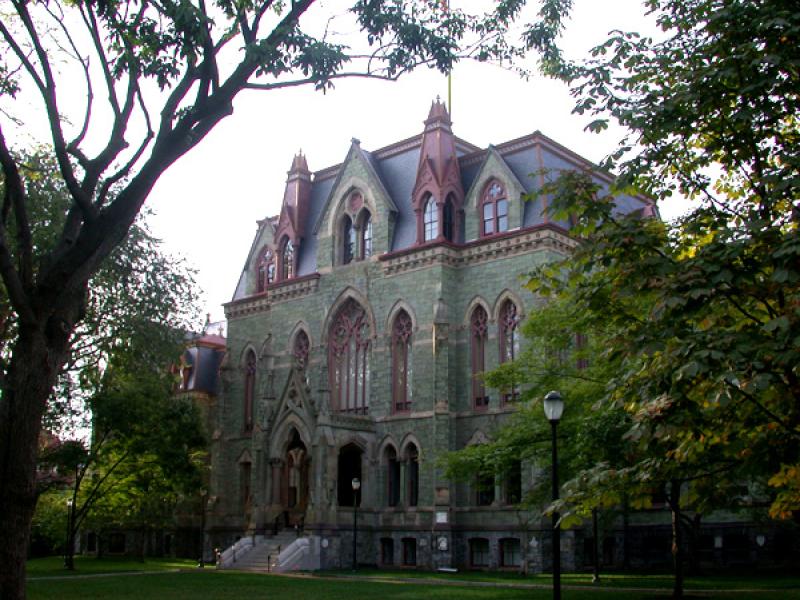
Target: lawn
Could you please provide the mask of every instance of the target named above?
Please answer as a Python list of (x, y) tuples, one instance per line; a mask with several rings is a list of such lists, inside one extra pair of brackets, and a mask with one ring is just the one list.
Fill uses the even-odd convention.
[(144, 562), (134, 558), (111, 557), (97, 558), (86, 556), (74, 556), (75, 571), (69, 571), (64, 568), (64, 558), (59, 556), (32, 559), (27, 562), (27, 572), (29, 578), (57, 576), (64, 576), (69, 577), (79, 575), (120, 572), (159, 571), (190, 568), (196, 567), (196, 560), (168, 558), (147, 558)]
[[(319, 600), (357, 600), (375, 598), (387, 600), (544, 600), (552, 597), (549, 578), (541, 577), (524, 579), (507, 575), (491, 578), (489, 574), (458, 574), (459, 579), (473, 582), (478, 586), (444, 584), (443, 577), (421, 572), (372, 572), (365, 575), (393, 578), (394, 581), (353, 580), (343, 573), (294, 577), (288, 577), (191, 568), (176, 572), (127, 574), (120, 571), (133, 571), (134, 562), (101, 560), (102, 565), (92, 565), (90, 558), (79, 566), (79, 574), (91, 574), (89, 577), (48, 578), (41, 574), (51, 572), (41, 564), (31, 569), (27, 595), (30, 600), (126, 599), (155, 598), (162, 600), (194, 600), (198, 598), (266, 600), (297, 600), (304, 597)], [(716, 577), (706, 589), (717, 587), (727, 590), (723, 592), (704, 592), (686, 596), (690, 598), (732, 598), (764, 600), (779, 600), (800, 599), (800, 578), (742, 580)], [(590, 598), (633, 600), (650, 600), (669, 597), (667, 593), (657, 590), (644, 591), (632, 588), (658, 587), (669, 580), (661, 578), (618, 576), (603, 587), (592, 589), (564, 589), (564, 600), (584, 600)], [(148, 561), (143, 565), (163, 570), (187, 565), (187, 562)], [(587, 582), (578, 576), (566, 575), (564, 585), (581, 585)], [(406, 577), (423, 578), (430, 577), (430, 583), (410, 583), (400, 578)], [(510, 588), (514, 584), (542, 584), (541, 588)], [(107, 566), (108, 576), (96, 576)], [(690, 590), (700, 586), (689, 585)]]

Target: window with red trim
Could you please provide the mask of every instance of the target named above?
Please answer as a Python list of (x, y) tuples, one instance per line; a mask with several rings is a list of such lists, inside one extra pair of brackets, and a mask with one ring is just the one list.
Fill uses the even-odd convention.
[[(519, 317), (517, 307), (515, 303), (509, 299), (503, 302), (500, 309), (499, 322), (500, 363), (512, 362), (518, 356), (519, 350)], [(520, 393), (515, 385), (510, 391), (503, 393), (503, 402), (515, 401)]]
[(276, 267), (273, 253), (270, 248), (265, 247), (262, 251), (257, 267), (257, 292), (263, 292), (267, 286), (274, 282), (276, 273)]
[(253, 411), (255, 392), (256, 362), (256, 354), (251, 350), (247, 352), (245, 363), (244, 410), (243, 426), (246, 433), (252, 431), (253, 425)]
[(455, 213), (452, 199), (449, 196), (443, 207), (443, 227), (442, 229), (444, 238), (449, 241), (453, 241), (455, 234)]
[(480, 305), (473, 310), (471, 317), (471, 364), (472, 386), (473, 406), (476, 408), (486, 408), (489, 401), (481, 375), (485, 369), (485, 350), (488, 331), (488, 316), (486, 310)]
[(332, 407), (335, 411), (362, 414), (367, 414), (369, 409), (369, 358), (370, 330), (365, 310), (353, 299), (348, 299), (338, 312), (332, 323), (329, 338), (329, 371)]
[(394, 319), (392, 331), (392, 389), (394, 412), (404, 412), (410, 410), (412, 393), (411, 389), (412, 359), (412, 320), (406, 311), (401, 310)]
[(371, 216), (368, 210), (363, 210), (360, 220), (359, 234), (360, 238), (360, 259), (363, 260), (368, 258), (372, 255), (373, 245), (373, 232)]
[(424, 241), (431, 241), (437, 238), (439, 233), (438, 229), (439, 225), (438, 220), (438, 208), (435, 200), (433, 197), (429, 197), (425, 205), (423, 218), (424, 230)]
[(482, 235), (484, 236), (507, 231), (509, 226), (508, 219), (508, 199), (504, 188), (498, 181), (493, 180), (487, 187), (483, 197), (481, 205), (482, 225)]
[(286, 238), (285, 237), (281, 245), (281, 271), (280, 276), (281, 280), (284, 280), (292, 278), (294, 274), (294, 250), (293, 245), (290, 239)]

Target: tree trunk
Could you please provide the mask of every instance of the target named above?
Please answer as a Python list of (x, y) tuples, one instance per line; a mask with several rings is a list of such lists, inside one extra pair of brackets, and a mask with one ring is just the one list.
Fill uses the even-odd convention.
[(680, 481), (674, 479), (670, 481), (670, 504), (672, 516), (672, 551), (674, 570), (674, 581), (672, 598), (679, 599), (683, 597), (684, 578), (683, 567), (683, 547), (681, 518), (680, 491), (681, 486)]
[(626, 570), (630, 568), (629, 553), (629, 506), (627, 496), (624, 497), (623, 504), (623, 569)]
[(598, 507), (592, 507), (592, 528), (593, 540), (592, 545), (593, 567), (593, 572), (592, 583), (600, 583), (600, 567), (599, 544)]
[(0, 488), (0, 588), (0, 597), (4, 600), (20, 600), (25, 598), (25, 568), (30, 532), (30, 526), (36, 503), (36, 470), (38, 443), (44, 411), (58, 373), (65, 362), (68, 332), (61, 330), (54, 335), (44, 327), (35, 328), (27, 324), (21, 325), (18, 339), (13, 348), (0, 399), (0, 480), (3, 484)]
[(68, 357), (71, 334), (84, 309), (87, 289), (85, 280), (81, 286), (61, 290), (56, 302), (40, 300), (31, 303), (30, 311), (36, 315), (36, 322), (20, 320), (18, 336), (12, 347), (11, 355), (2, 385), (0, 401), (0, 510), (0, 600), (23, 600), (25, 596), (25, 566), (30, 534), (30, 526), (36, 503), (36, 471), (38, 447), (42, 418), (57, 377)]

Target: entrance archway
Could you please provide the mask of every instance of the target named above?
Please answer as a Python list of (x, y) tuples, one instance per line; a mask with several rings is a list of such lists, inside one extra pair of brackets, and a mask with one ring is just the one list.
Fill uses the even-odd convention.
[(309, 498), (309, 481), (310, 459), (307, 449), (296, 429), (292, 428), (290, 433), (284, 460), (284, 466), (282, 492), (282, 503), (288, 515), (288, 520), (291, 525), (301, 523), (307, 509)]
[(354, 492), (352, 488), (352, 480), (357, 477), (363, 484), (362, 469), (362, 457), (363, 451), (356, 445), (351, 443), (341, 448), (338, 458), (338, 502), (339, 506), (353, 507), (354, 495), (357, 505), (360, 505), (361, 492)]

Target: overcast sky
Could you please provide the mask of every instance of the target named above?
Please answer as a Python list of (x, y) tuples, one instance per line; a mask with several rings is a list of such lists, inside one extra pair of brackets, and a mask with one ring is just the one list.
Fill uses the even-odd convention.
[[(302, 148), (312, 172), (342, 162), (353, 137), (359, 138), (364, 149), (373, 150), (421, 132), (432, 100), (438, 95), (447, 99), (447, 79), (439, 73), (424, 68), (394, 83), (362, 80), (341, 80), (326, 94), (307, 88), (242, 93), (234, 104), (234, 114), (215, 128), (199, 146), (180, 160), (162, 176), (146, 204), (156, 213), (148, 222), (169, 253), (182, 256), (198, 271), (197, 280), (203, 292), (204, 313), (210, 313), (213, 321), (224, 318), (222, 304), (231, 299), (256, 229), (256, 221), (279, 213), (287, 171), (296, 152)], [(600, 136), (583, 131), (590, 117), (571, 115), (573, 103), (564, 84), (539, 78), (524, 81), (512, 71), (489, 65), (462, 62), (453, 72), (452, 116), (454, 134), (483, 148), (539, 130), (592, 161), (598, 161), (613, 150), (623, 132), (612, 128)], [(651, 34), (656, 31), (653, 18), (645, 18), (641, 0), (575, 0), (574, 15), (563, 42), (571, 56), (584, 55), (613, 29), (633, 30)], [(320, 14), (342, 2), (327, 0), (315, 8)], [(663, 216), (672, 216), (680, 207), (661, 206)]]

